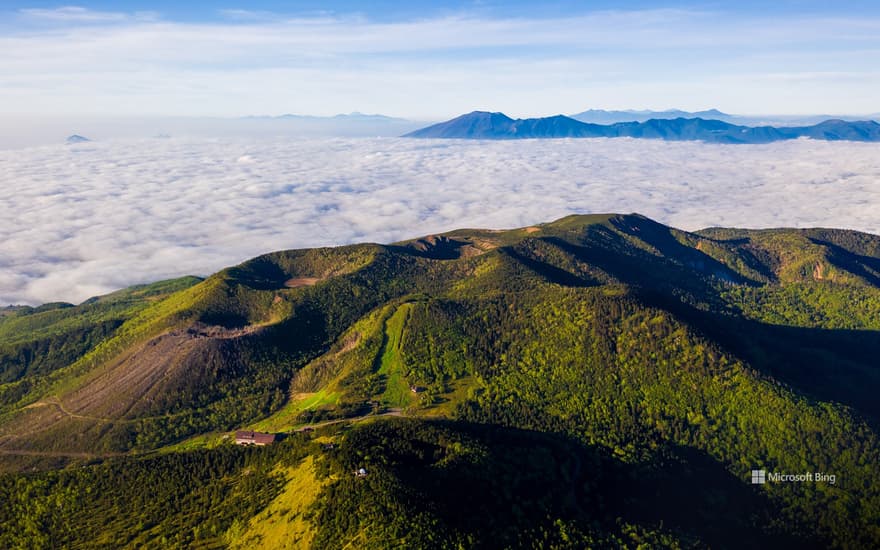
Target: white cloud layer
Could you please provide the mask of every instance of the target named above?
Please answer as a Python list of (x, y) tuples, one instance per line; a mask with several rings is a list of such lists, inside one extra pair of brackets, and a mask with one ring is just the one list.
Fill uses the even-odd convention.
[(755, 146), (735, 146), (620, 139), (491, 142), (390, 139), (242, 140), (238, 141), (157, 139), (90, 143), (0, 152), (0, 304), (80, 300), (125, 286), (187, 274), (203, 275), (270, 250), (340, 244), (363, 241), (388, 242), (461, 227), (514, 227), (549, 221), (570, 213), (637, 212), (689, 231), (712, 225), (750, 227), (793, 226), (834, 226), (880, 233), (880, 144), (797, 141)]

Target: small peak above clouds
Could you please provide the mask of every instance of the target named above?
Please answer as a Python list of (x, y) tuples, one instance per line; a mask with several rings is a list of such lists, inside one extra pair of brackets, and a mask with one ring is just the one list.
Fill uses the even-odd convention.
[(66, 144), (74, 144), (88, 142), (92, 141), (88, 138), (77, 134), (75, 134), (66, 138)]

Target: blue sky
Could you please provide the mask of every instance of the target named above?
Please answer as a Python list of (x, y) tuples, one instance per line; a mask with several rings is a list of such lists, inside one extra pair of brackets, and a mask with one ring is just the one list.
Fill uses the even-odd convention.
[(432, 16), (467, 11), (498, 15), (535, 17), (564, 16), (603, 10), (644, 10), (661, 8), (688, 9), (701, 9), (725, 12), (732, 14), (758, 14), (777, 13), (794, 15), (808, 13), (832, 15), (851, 14), (878, 14), (880, 8), (875, 0), (851, 0), (835, 3), (816, 0), (754, 0), (703, 2), (697, 1), (665, 2), (630, 0), (577, 0), (536, 2), (532, 0), (479, 0), (435, 1), (411, 0), (405, 3), (398, 0), (374, 0), (367, 2), (360, 0), (300, 0), (294, 1), (250, 0), (246, 2), (222, 2), (198, 0), (183, 2), (179, 0), (153, 0), (121, 1), (109, 0), (68, 3), (46, 0), (24, 2), (12, 1), (2, 3), (8, 13), (22, 9), (52, 9), (74, 5), (96, 11), (117, 12), (153, 11), (161, 13), (165, 18), (177, 21), (204, 21), (221, 19), (223, 10), (243, 9), (247, 11), (291, 15), (335, 14), (340, 15), (358, 13), (377, 20), (397, 20)]
[(872, 113), (880, 111), (876, 93), (880, 78), (880, 3), (875, 1), (683, 2), (535, 2), (515, 1), (401, 2), (309, 1), (191, 2), (169, 1), (19, 2), (12, 0), (0, 5), (0, 114), (231, 116), (292, 113), (326, 115), (357, 110), (419, 119), (439, 119), (476, 109), (502, 110), (516, 117), (578, 112), (590, 108), (715, 108), (743, 114)]

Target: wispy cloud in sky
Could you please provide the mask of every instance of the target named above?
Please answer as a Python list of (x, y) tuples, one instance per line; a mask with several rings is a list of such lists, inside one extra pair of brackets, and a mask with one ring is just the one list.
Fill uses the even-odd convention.
[(80, 23), (100, 23), (134, 21), (150, 21), (158, 19), (159, 15), (155, 12), (140, 11), (129, 13), (124, 12), (98, 11), (76, 6), (67, 6), (52, 9), (36, 8), (26, 8), (18, 11), (25, 19), (42, 20), (57, 22)]
[(637, 212), (688, 230), (714, 225), (748, 227), (793, 226), (833, 226), (880, 233), (876, 204), (880, 204), (880, 145), (867, 143), (798, 141), (756, 146), (735, 146), (622, 139), (551, 140), (502, 142), (365, 139), (194, 141), (178, 139), (83, 143), (0, 152), (0, 171), (6, 191), (0, 198), (0, 304), (65, 300), (75, 302), (128, 285), (186, 274), (205, 274), (271, 250), (371, 241), (388, 242), (461, 227), (516, 227), (547, 221), (572, 213)]
[(726, 12), (701, 9), (666, 9), (606, 10), (550, 17), (464, 11), (384, 21), (354, 13), (289, 16), (232, 7), (218, 11), (215, 19), (176, 21), (154, 13), (90, 10), (80, 7), (19, 9), (0, 28), (0, 112), (204, 115), (278, 114), (288, 112), (327, 114), (357, 110), (420, 118), (442, 118), (479, 108), (507, 111), (517, 116), (575, 112), (591, 107), (621, 108), (716, 107), (743, 113), (876, 112), (876, 91), (880, 81), (875, 61), (880, 53), (880, 17), (745, 13), (732, 17)]
[(66, 7), (51, 9), (21, 9), (20, 12), (25, 18), (44, 19), (54, 21), (92, 22), (101, 21), (120, 21), (127, 18), (126, 14), (117, 12), (101, 12), (89, 10), (81, 7), (68, 6)]

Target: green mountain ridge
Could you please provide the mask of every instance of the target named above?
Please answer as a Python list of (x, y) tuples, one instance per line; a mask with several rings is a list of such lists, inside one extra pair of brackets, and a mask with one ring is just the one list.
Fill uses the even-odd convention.
[[(835, 229), (707, 229), (690, 233), (667, 227), (641, 215), (572, 216), (532, 227), (509, 230), (464, 229), (388, 245), (371, 244), (269, 253), (204, 279), (188, 278), (137, 287), (85, 302), (6, 310), (0, 318), (0, 467), (9, 473), (0, 476), (0, 546), (17, 546), (48, 532), (69, 546), (176, 545), (210, 547), (249, 545), (327, 548), (371, 548), (672, 547), (868, 547), (880, 544), (880, 446), (877, 441), (880, 339), (880, 236)], [(228, 443), (228, 431), (245, 427), (291, 435), (266, 449), (236, 449)], [(749, 484), (755, 469), (785, 473), (817, 472), (835, 475), (835, 482)], [(132, 504), (155, 483), (153, 470), (185, 480), (180, 487), (157, 490), (175, 504), (165, 509)], [(361, 480), (350, 473), (362, 466), (370, 473)]]

